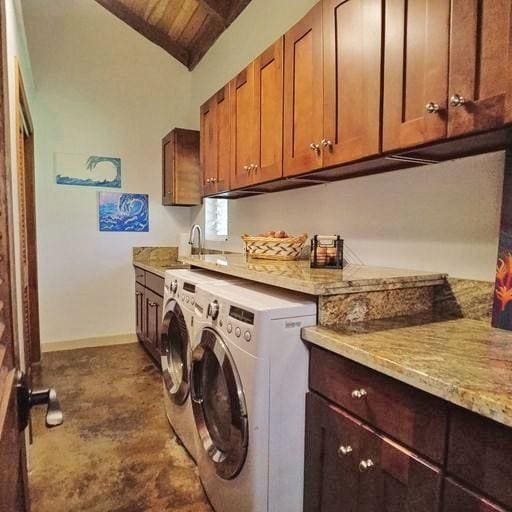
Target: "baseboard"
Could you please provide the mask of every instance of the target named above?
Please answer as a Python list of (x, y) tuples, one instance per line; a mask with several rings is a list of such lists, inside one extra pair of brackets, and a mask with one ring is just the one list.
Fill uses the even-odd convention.
[(41, 344), (41, 349), (42, 353), (85, 348), (120, 345), (123, 344), (134, 343), (138, 341), (136, 334), (124, 334), (120, 335), (108, 336), (103, 337), (85, 338), (73, 340), (68, 340), (44, 343)]

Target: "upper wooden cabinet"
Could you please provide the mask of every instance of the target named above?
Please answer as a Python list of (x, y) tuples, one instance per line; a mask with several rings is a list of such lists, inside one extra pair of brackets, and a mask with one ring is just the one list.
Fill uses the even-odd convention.
[(231, 188), (239, 188), (250, 184), (252, 180), (251, 171), (255, 161), (255, 137), (256, 127), (255, 104), (254, 63), (252, 63), (240, 73), (230, 83), (231, 139)]
[(229, 189), (229, 178), (231, 165), (230, 158), (230, 150), (231, 144), (229, 86), (226, 86), (220, 90), (202, 106), (200, 110), (201, 144), (200, 152), (204, 195), (209, 195)]
[(323, 0), (323, 69), (324, 81), (322, 154), (324, 167), (336, 165), (378, 153), (380, 149), (380, 122), (382, 43), (381, 45), (383, 0)]
[(175, 128), (164, 137), (162, 141), (162, 205), (168, 205), (187, 206), (200, 204), (202, 195), (201, 184), (201, 174), (199, 158), (199, 147), (200, 135), (199, 131)]
[(320, 2), (300, 21), (285, 34), (284, 44), (285, 48), (284, 85), (285, 96), (284, 105), (284, 134), (283, 163), (285, 176), (298, 174), (317, 169), (322, 167), (321, 141), (323, 137), (323, 73), (322, 50), (322, 3)]
[(447, 108), (449, 33), (450, 1), (444, 0), (387, 0), (385, 17), (384, 61), (383, 132), (383, 150), (388, 151), (422, 144), (445, 137)]
[(508, 0), (452, 0), (450, 50), (449, 105), (448, 136), (452, 136), (498, 128), (504, 124), (512, 121), (512, 2)]
[(255, 132), (254, 143), (255, 157), (251, 171), (253, 182), (259, 183), (281, 177), (283, 172), (283, 54), (284, 38), (281, 38), (258, 57), (254, 63), (255, 95)]

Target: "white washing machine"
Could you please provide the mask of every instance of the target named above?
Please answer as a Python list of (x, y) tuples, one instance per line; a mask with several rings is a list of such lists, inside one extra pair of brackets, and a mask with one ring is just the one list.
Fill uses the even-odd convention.
[(303, 507), (304, 443), (305, 431), (305, 397), (308, 386), (308, 351), (300, 336), (301, 327), (316, 325), (317, 313), (316, 301), (311, 298), (252, 283), (213, 287), (207, 284), (198, 286), (196, 293), (196, 305), (207, 312), (208, 322), (204, 323), (198, 335), (192, 358), (192, 407), (199, 437), (198, 468), (205, 491), (216, 512), (301, 512)]
[(164, 294), (164, 302), (160, 344), (165, 409), (169, 421), (175, 433), (194, 460), (197, 460), (198, 440), (190, 400), (190, 372), (192, 351), (196, 334), (195, 325), (195, 302), (196, 288), (199, 283), (209, 283), (213, 285), (227, 284), (234, 279), (223, 279), (217, 274), (203, 270), (175, 269), (166, 271)]

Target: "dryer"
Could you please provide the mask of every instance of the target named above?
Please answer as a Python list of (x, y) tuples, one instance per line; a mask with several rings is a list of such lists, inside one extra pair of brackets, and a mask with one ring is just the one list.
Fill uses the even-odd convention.
[(308, 385), (308, 351), (300, 336), (301, 327), (316, 325), (316, 301), (312, 298), (253, 283), (239, 284), (214, 288), (207, 284), (197, 286), (196, 303), (207, 312), (207, 320), (197, 334), (197, 343), (192, 356), (192, 408), (199, 437), (198, 462), (199, 474), (206, 493), (216, 512), (298, 512), (302, 511), (303, 493), (305, 413), (305, 397)]
[(190, 379), (191, 357), (196, 333), (195, 328), (195, 301), (196, 287), (199, 283), (222, 284), (227, 284), (230, 280), (223, 279), (217, 274), (203, 270), (173, 269), (166, 272), (164, 292), (164, 302), (160, 344), (162, 375), (163, 381), (164, 401), (167, 417), (175, 433), (195, 461), (197, 457), (197, 438), (190, 400)]

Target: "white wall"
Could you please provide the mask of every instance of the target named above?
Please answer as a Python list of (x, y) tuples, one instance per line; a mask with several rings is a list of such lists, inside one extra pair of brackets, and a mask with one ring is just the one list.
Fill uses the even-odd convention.
[[(224, 244), (209, 242), (210, 247), (242, 250), (240, 235), (275, 229), (285, 229), (293, 233), (325, 234), (340, 233), (365, 264), (447, 272), (452, 276), (494, 281), (504, 156), (502, 152), (448, 162), (439, 165), (399, 171), (297, 190), (230, 201), (230, 239)], [(276, 10), (276, 2), (269, 0), (253, 0), (249, 6), (215, 44), (192, 73), (192, 112), (197, 124), (201, 104), (307, 12), (316, 0), (282, 0)], [(203, 210), (196, 207), (193, 218), (202, 223)]]
[[(161, 206), (161, 137), (174, 126), (189, 127), (193, 124), (189, 114), (191, 76), (184, 67), (91, 0), (23, 0), (23, 8), (35, 81), (37, 88), (32, 108), (36, 135), (37, 193), (37, 215), (41, 333), (43, 343), (134, 332), (134, 278), (131, 263), (133, 246), (156, 245), (176, 245), (178, 233), (189, 230), (190, 210)], [(64, 152), (119, 156), (122, 160), (122, 191), (150, 194), (150, 233), (102, 233), (98, 231), (97, 190), (91, 188), (58, 186), (54, 183), (53, 157), (55, 152)]]

